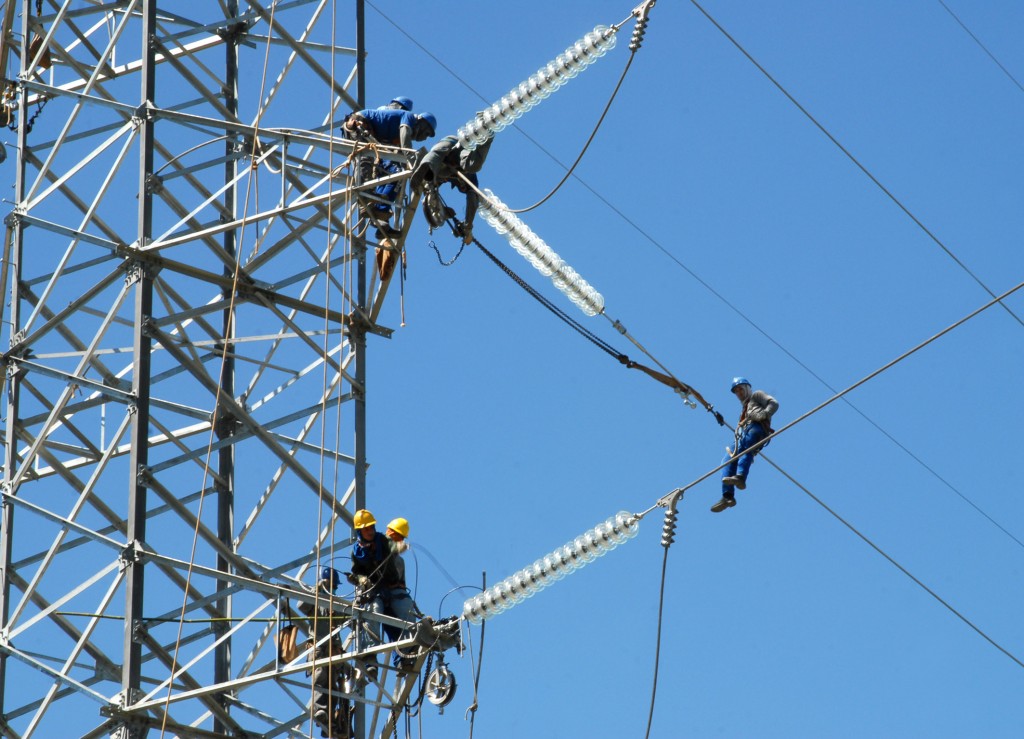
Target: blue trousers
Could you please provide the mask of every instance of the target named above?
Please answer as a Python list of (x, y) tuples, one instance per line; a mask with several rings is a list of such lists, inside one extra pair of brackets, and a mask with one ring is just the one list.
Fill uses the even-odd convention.
[[(753, 460), (760, 448), (754, 452), (746, 452), (749, 448), (755, 445), (767, 436), (765, 428), (759, 422), (751, 422), (744, 427), (737, 443), (734, 455), (728, 455), (723, 459), (723, 463), (738, 454), (722, 471), (723, 477), (738, 476), (745, 480)], [(735, 486), (722, 483), (723, 497), (732, 498), (735, 494)]]
[[(384, 185), (380, 185), (375, 188), (375, 193), (380, 196), (392, 202), (396, 200), (398, 192), (398, 183), (389, 183)], [(378, 167), (378, 172), (377, 176), (383, 176), (389, 174), (395, 174), (401, 171), (401, 167), (398, 163), (390, 161), (384, 161)], [(373, 208), (379, 211), (385, 211), (389, 210), (388, 206), (381, 203), (376, 203)]]

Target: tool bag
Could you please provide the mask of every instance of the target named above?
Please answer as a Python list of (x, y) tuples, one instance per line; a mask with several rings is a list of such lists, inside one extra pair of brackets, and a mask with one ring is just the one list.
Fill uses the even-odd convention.
[(288, 621), (286, 625), (280, 627), (276, 636), (278, 659), (280, 663), (289, 663), (295, 660), (298, 656), (301, 650), (298, 644), (298, 626), (292, 622), (289, 604), (285, 600), (285, 611), (287, 614)]

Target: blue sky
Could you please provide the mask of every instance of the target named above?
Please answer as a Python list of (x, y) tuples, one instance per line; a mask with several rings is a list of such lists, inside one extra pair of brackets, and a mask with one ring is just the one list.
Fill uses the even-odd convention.
[[(606, 298), (606, 313), (734, 423), (740, 408), (728, 391), (732, 376), (745, 375), (780, 401), (779, 429), (1024, 280), (1021, 120), (1024, 116), (1024, 5), (1008, 2), (704, 2), (702, 7), (806, 110), (806, 115), (691, 3), (662, 0), (617, 98), (574, 178), (523, 220)], [(1024, 599), (1019, 588), (1024, 552), (1015, 410), (1024, 356), (1024, 296), (1019, 291), (780, 435), (759, 459), (736, 507), (717, 516), (707, 510), (720, 494), (717, 475), (686, 490), (666, 574), (658, 688), (651, 736), (1018, 737), (1024, 717)], [(622, 510), (640, 512), (717, 467), (732, 434), (643, 374), (626, 369), (555, 319), (471, 246), (446, 268), (460, 243), (417, 217), (407, 239), (408, 274), (400, 292), (394, 282), (379, 323), (396, 330), (392, 338), (369, 337), (368, 501), (380, 522), (404, 515), (412, 524), (408, 573), (421, 609), (436, 616), (456, 614), (484, 576), (493, 584)], [(660, 509), (643, 519), (637, 538), (487, 624), (474, 737), (643, 737), (651, 697), (662, 559)], [(619, 23), (633, 7), (608, 0), (459, 4), (375, 0), (366, 4), (368, 106), (405, 94), (439, 118), (438, 136), (449, 134), (597, 25)], [(626, 63), (630, 22), (615, 49), (496, 138), (480, 181), (515, 209), (547, 195), (586, 141)], [(295, 496), (274, 503), (301, 521), (265, 514), (241, 553), (273, 567), (308, 552), (320, 520), (300, 483)], [(601, 317), (586, 318), (480, 219), (476, 237), (520, 275), (604, 339), (639, 362), (645, 358)], [(412, 736), (468, 736), (474, 660), (451, 657), (460, 688), (444, 715), (425, 705)], [(260, 125), (303, 130), (321, 125), (325, 111), (297, 73)], [(241, 459), (239, 525), (278, 464), (266, 454)], [(188, 538), (171, 524), (151, 527), (149, 540), (172, 551)], [(242, 48), (244, 85), (253, 86), (265, 47)], [(173, 611), (178, 595), (150, 587), (148, 609)], [(54, 528), (45, 522), (17, 543), (27, 549), (49, 541)], [(200, 465), (182, 474), (174, 493), (199, 489)], [(161, 122), (171, 152), (186, 151), (186, 135)], [(64, 516), (71, 500), (64, 491), (38, 497)], [(194, 92), (167, 86), (157, 102), (179, 105)], [(64, 101), (52, 103), (38, 125), (61, 126)], [(352, 17), (339, 17), (338, 45), (354, 45)], [(137, 183), (133, 163), (118, 175), (127, 200)], [(101, 626), (115, 655), (122, 627), (113, 620)], [(96, 704), (83, 698), (82, 727), (97, 724)], [(103, 493), (120, 511), (122, 476)], [(117, 324), (110, 346), (130, 346), (129, 331)], [(116, 556), (103, 549), (71, 576)], [(256, 94), (242, 98), (243, 119), (253, 119)], [(97, 316), (75, 315), (84, 337)], [(300, 366), (311, 349), (300, 347), (287, 363)], [(254, 229), (243, 240), (242, 253), (254, 250)], [(910, 573), (908, 577), (849, 527)], [(103, 214), (124, 208), (111, 196)], [(475, 661), (482, 633), (471, 630)], [(161, 228), (178, 221), (163, 210)]]
[[(931, 237), (863, 173), (690, 3), (661, 2), (614, 106), (576, 174), (550, 202), (522, 218), (605, 297), (607, 308), (651, 353), (735, 421), (728, 380), (741, 373), (778, 398), (780, 427), (987, 302), (989, 294), (935, 243), (937, 239), (997, 295), (1024, 278), (1021, 161), (1022, 90), (955, 21), (951, 9), (1011, 74), (1024, 78), (1024, 9), (1013, 3), (703, 3), (706, 10), (936, 238)], [(705, 412), (688, 410), (669, 390), (619, 365), (567, 330), (472, 249), (447, 269), (438, 264), (422, 221), (409, 237), (404, 329), (371, 347), (371, 498), (377, 515), (407, 515), (416, 545), (429, 549), (459, 584), (501, 579), (620, 510), (640, 511), (716, 466), (730, 437)], [(1011, 736), (1019, 733), (1024, 672), (762, 459), (734, 510), (710, 514), (719, 486), (711, 479), (686, 492), (668, 565), (659, 685), (652, 736)], [(772, 460), (1017, 659), (1024, 655), (1019, 579), (1024, 558), (1023, 537), (1012, 411), (1024, 355), (1024, 325), (996, 306), (787, 432), (767, 450)], [(476, 728), (478, 736), (643, 736), (651, 692), (661, 557), (659, 510), (643, 520), (638, 538), (487, 624)], [(501, 95), (594, 26), (619, 22), (632, 6), (605, 2), (494, 4), (374, 3), (368, 11), (370, 102), (403, 93), (436, 114), (448, 133)], [(616, 49), (519, 121), (521, 129), (564, 164), (576, 158), (626, 62), (626, 33)], [(498, 135), (481, 181), (514, 208), (545, 195), (564, 171), (522, 133), (510, 129)], [(482, 222), (477, 237), (530, 282), (575, 310)], [(421, 552), (417, 600), (429, 612), (451, 584)], [(471, 694), (469, 662), (457, 663), (461, 692), (433, 731), (456, 736)], [(641, 357), (601, 319), (576, 316), (633, 359)], [(462, 79), (455, 78), (384, 19), (384, 13)], [(438, 231), (432, 238), (447, 260), (458, 250), (456, 240)], [(398, 326), (394, 302), (381, 320)], [(1024, 316), (1024, 296), (1005, 303)]]

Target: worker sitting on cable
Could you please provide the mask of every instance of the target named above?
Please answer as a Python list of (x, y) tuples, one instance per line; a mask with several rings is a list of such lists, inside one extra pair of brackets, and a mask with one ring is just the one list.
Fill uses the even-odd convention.
[[(414, 622), (420, 619), (422, 615), (410, 594), (405, 578), (405, 561), (400, 555), (410, 547), (407, 539), (409, 532), (409, 522), (404, 518), (399, 517), (392, 520), (387, 526), (385, 535), (388, 540), (397, 578), (385, 591), (385, 610), (386, 614), (405, 621)], [(401, 630), (396, 627), (385, 625), (384, 632), (392, 642), (401, 639)], [(396, 666), (403, 663), (402, 655), (396, 654), (394, 660)]]
[[(397, 558), (394, 554), (389, 539), (375, 529), (376, 520), (368, 510), (358, 510), (354, 515), (353, 526), (356, 532), (355, 541), (351, 554), (352, 568), (350, 579), (356, 586), (356, 604), (372, 613), (387, 614), (390, 591), (400, 580), (396, 562)], [(380, 622), (370, 622), (366, 625), (379, 643), (381, 641)], [(356, 646), (361, 651), (370, 646), (362, 633), (357, 633)], [(375, 670), (375, 661), (367, 667), (369, 671)]]
[[(463, 244), (469, 244), (473, 238), (472, 227), (478, 205), (478, 196), (474, 188), (478, 186), (477, 173), (482, 169), (493, 138), (472, 150), (464, 149), (455, 136), (449, 136), (436, 143), (417, 166), (410, 181), (412, 191), (424, 190), (424, 214), (432, 229), (440, 227), (449, 218), (454, 217), (454, 211), (444, 205), (437, 190), (445, 181), (464, 194), (466, 199), (465, 213), (462, 223)], [(470, 180), (472, 187), (460, 177), (460, 173)]]
[(750, 382), (745, 377), (735, 377), (732, 383), (731, 390), (743, 406), (735, 431), (734, 447), (727, 449), (726, 465), (723, 470), (722, 486), (723, 497), (711, 507), (711, 512), (720, 512), (736, 505), (735, 489), (744, 490), (746, 486), (746, 479), (753, 460), (762, 447), (748, 451), (772, 433), (771, 418), (778, 408), (778, 403), (774, 398), (763, 391), (752, 391)]
[[(347, 739), (351, 736), (350, 713), (348, 701), (340, 697), (347, 669), (343, 663), (319, 665), (312, 670), (313, 700), (313, 718), (322, 731), (321, 736), (336, 739)], [(335, 630), (348, 620), (347, 616), (335, 613), (332, 606), (332, 597), (340, 581), (340, 574), (331, 567), (322, 567), (320, 579), (314, 589), (317, 599), (316, 604), (301, 603), (299, 610), (312, 620), (310, 631), (315, 644), (310, 659), (326, 659), (343, 653), (341, 642)]]

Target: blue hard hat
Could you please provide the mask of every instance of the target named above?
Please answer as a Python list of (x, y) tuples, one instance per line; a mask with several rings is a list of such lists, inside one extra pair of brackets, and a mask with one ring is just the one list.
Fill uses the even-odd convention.
[(426, 122), (430, 127), (430, 136), (432, 137), (436, 134), (437, 120), (433, 114), (428, 112), (417, 114), (417, 119), (418, 118)]
[(414, 106), (412, 99), (404, 96), (398, 96), (391, 100), (391, 103), (396, 104), (404, 111), (411, 112)]
[(330, 590), (333, 592), (337, 587), (341, 580), (340, 575), (337, 571), (330, 567), (324, 567), (320, 570), (320, 579), (326, 581), (330, 581)]
[(749, 386), (752, 384), (744, 377), (734, 377), (731, 386), (730, 391), (734, 390), (737, 386), (745, 385)]

